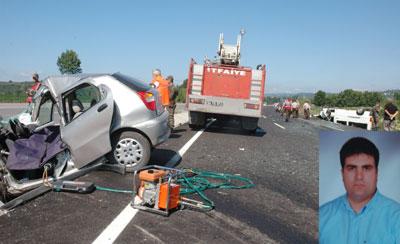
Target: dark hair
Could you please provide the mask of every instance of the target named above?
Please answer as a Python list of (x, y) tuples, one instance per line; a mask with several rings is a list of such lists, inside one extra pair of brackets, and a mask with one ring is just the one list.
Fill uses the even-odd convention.
[(350, 156), (363, 153), (369, 155), (373, 157), (375, 161), (375, 167), (378, 168), (379, 160), (379, 151), (375, 145), (374, 143), (373, 143), (369, 140), (363, 137), (354, 137), (347, 141), (342, 147), (340, 151), (340, 160), (342, 168), (344, 168), (345, 163), (345, 159)]
[(171, 75), (170, 75), (168, 76), (167, 76), (166, 80), (169, 80), (172, 84), (174, 80), (174, 77)]

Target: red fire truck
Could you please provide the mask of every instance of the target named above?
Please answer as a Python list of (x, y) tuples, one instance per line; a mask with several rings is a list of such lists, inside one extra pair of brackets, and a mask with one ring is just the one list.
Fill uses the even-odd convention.
[(186, 103), (189, 113), (189, 125), (191, 128), (202, 127), (205, 123), (207, 119), (213, 117), (219, 119), (227, 118), (239, 119), (243, 129), (253, 131), (257, 129), (258, 124), (258, 120), (262, 115), (262, 109), (264, 97), (264, 88), (266, 76), (266, 72), (265, 65), (258, 65), (256, 69), (248, 67), (240, 66), (240, 49), (241, 39), (244, 34), (242, 29), (235, 45), (225, 45), (222, 32), (219, 39), (218, 58), (216, 61), (205, 60), (204, 64), (198, 64), (192, 59), (190, 65), (187, 87)]

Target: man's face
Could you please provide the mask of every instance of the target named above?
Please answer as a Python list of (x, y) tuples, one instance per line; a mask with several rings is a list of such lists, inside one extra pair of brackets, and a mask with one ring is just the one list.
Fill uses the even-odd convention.
[(366, 201), (371, 199), (376, 190), (377, 180), (377, 169), (375, 165), (375, 161), (373, 156), (363, 153), (359, 153), (361, 154), (356, 154), (346, 157), (344, 167), (342, 170), (342, 174), (344, 185), (350, 199), (357, 202)]

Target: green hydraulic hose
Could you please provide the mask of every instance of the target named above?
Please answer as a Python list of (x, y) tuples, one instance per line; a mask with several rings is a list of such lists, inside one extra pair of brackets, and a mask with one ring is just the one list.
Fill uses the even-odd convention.
[(124, 193), (133, 194), (133, 191), (131, 190), (124, 190), (112, 188), (106, 187), (97, 186), (96, 184), (96, 190), (106, 191), (118, 193)]
[[(184, 169), (185, 173), (186, 174), (182, 174), (182, 177), (178, 178), (178, 182), (181, 186), (180, 194), (184, 195), (196, 193), (205, 201), (209, 204), (205, 204), (211, 208), (214, 208), (214, 204), (203, 192), (204, 190), (209, 189), (221, 188), (222, 189), (245, 189), (249, 188), (254, 187), (254, 183), (250, 179), (236, 175), (220, 173), (208, 171), (197, 169)], [(232, 180), (244, 182), (246, 184), (236, 185), (232, 182)], [(211, 182), (210, 180), (217, 181), (216, 183)]]
[[(187, 195), (197, 193), (206, 203), (206, 208), (210, 210), (210, 209), (214, 208), (214, 202), (207, 197), (203, 192), (207, 189), (214, 189), (218, 188), (225, 189), (245, 189), (250, 188), (255, 186), (253, 182), (250, 179), (237, 175), (208, 171), (197, 169), (191, 169), (187, 168), (183, 169), (184, 173), (179, 175), (178, 176), (177, 183), (181, 185), (180, 192), (181, 195)], [(96, 184), (96, 189), (99, 190), (112, 192), (119, 193), (126, 193), (131, 194), (134, 192), (131, 190), (124, 190), (112, 188), (97, 186)], [(233, 181), (238, 181), (244, 183), (239, 185), (234, 184)]]
[[(190, 177), (185, 177), (199, 190), (211, 189), (215, 188), (230, 189), (245, 189), (249, 188), (254, 187), (254, 183), (250, 179), (237, 175), (227, 174), (223, 173), (219, 173), (197, 169), (184, 169), (188, 174), (192, 173), (193, 175)], [(181, 190), (181, 194), (188, 194), (192, 193), (196, 191), (195, 189), (185, 188), (185, 184), (183, 182), (183, 189)], [(234, 180), (239, 181), (247, 183), (248, 184), (236, 185), (232, 182)], [(206, 178), (209, 178), (220, 181), (217, 183), (213, 183)], [(178, 179), (178, 183), (182, 180)]]

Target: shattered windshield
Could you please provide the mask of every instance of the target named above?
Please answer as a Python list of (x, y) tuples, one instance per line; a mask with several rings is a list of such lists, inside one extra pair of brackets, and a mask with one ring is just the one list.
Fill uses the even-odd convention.
[(41, 100), (42, 99), (40, 99), (42, 95), (47, 89), (45, 86), (41, 85), (39, 89), (37, 91), (33, 97), (32, 101), (33, 102), (29, 104), (27, 108), (26, 113), (32, 114), (32, 110), (33, 111), (35, 107), (41, 105), (39, 104)]
[(32, 114), (35, 108), (35, 107), (40, 105), (41, 97), (43, 93), (44, 92), (48, 90), (45, 86), (41, 86), (34, 95), (32, 99), (32, 103), (29, 103), (23, 111), (21, 112), (12, 116), (0, 119), (0, 127), (7, 127), (9, 123), (10, 119), (11, 120), (17, 119), (24, 124), (28, 124), (32, 123)]
[(29, 103), (24, 111), (26, 113), (32, 114), (32, 112), (34, 108), (34, 103), (32, 102), (33, 103)]

